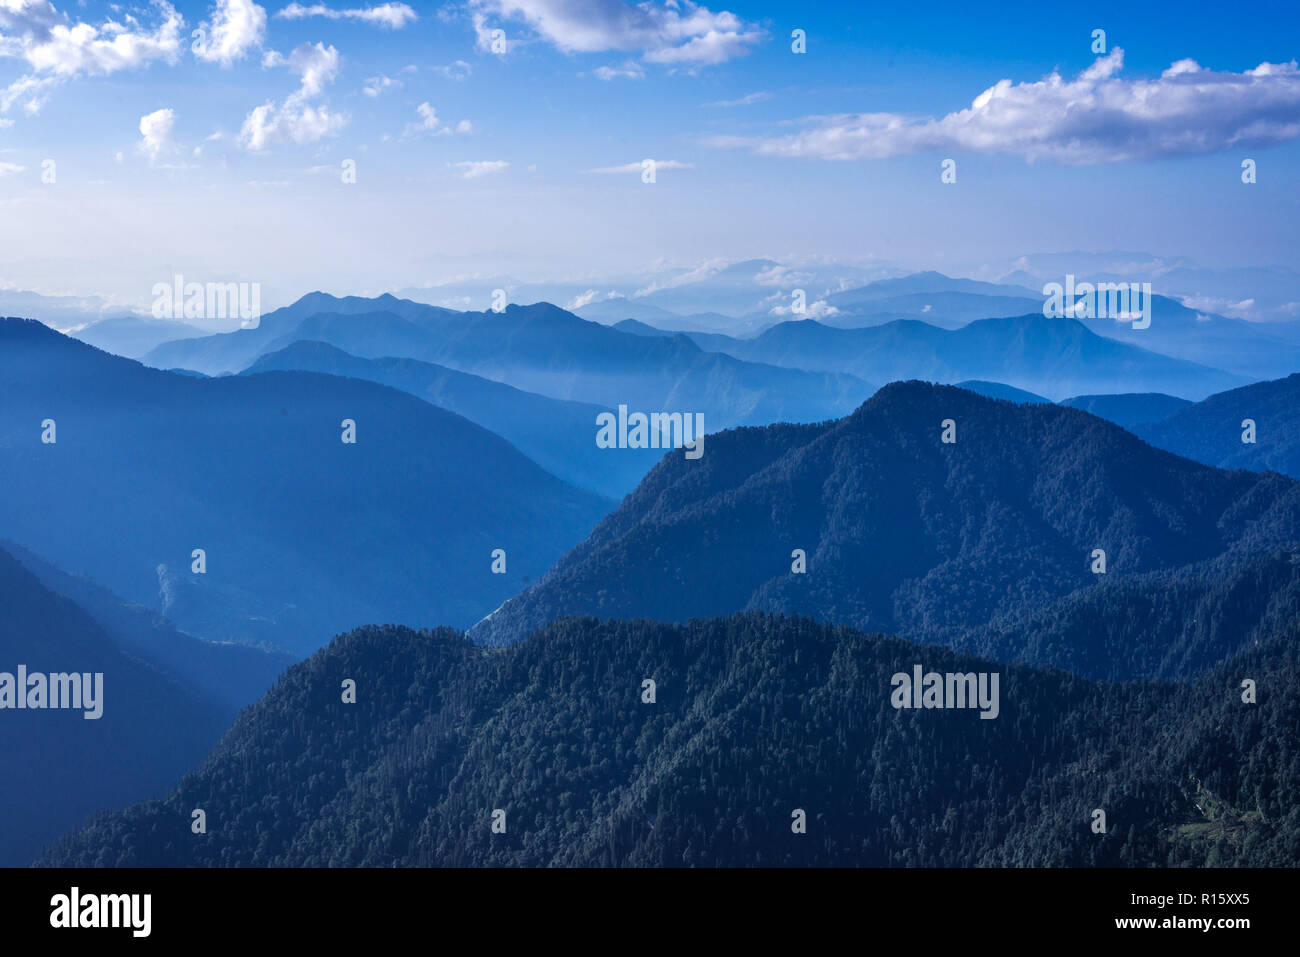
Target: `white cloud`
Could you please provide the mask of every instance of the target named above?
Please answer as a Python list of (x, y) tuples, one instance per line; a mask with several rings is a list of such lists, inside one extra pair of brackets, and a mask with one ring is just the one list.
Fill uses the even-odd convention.
[(470, 64), (463, 60), (456, 60), (455, 62), (446, 65), (434, 66), (433, 70), (448, 79), (456, 81), (461, 81), (469, 77), (472, 71)]
[(337, 10), (318, 3), (308, 6), (295, 2), (276, 13), (276, 18), (293, 19), (304, 19), (310, 17), (322, 17), (334, 20), (350, 19), (390, 29), (400, 29), (419, 18), (408, 4), (389, 2), (372, 7)]
[(47, 24), (48, 16), (43, 13), (39, 19), (26, 15), (37, 9), (54, 11), (50, 4), (23, 0), (5, 0), (6, 10), (15, 3), (19, 32), (2, 50), (7, 55), (18, 53), (31, 65), (33, 71), (68, 78), (83, 74), (106, 75), (120, 70), (138, 68), (156, 60), (175, 60), (180, 51), (183, 17), (165, 0), (155, 0), (161, 21), (151, 30), (145, 29), (131, 16), (123, 23), (109, 19), (97, 27), (85, 22)]
[(874, 159), (932, 151), (1004, 153), (1022, 156), (1029, 161), (1046, 158), (1065, 164), (1096, 164), (1211, 153), (1235, 148), (1270, 146), (1300, 138), (1300, 71), (1296, 63), (1264, 64), (1241, 73), (1207, 71), (1189, 59), (1176, 62), (1156, 79), (1122, 79), (1123, 51), (1118, 46), (1070, 81), (1055, 72), (1040, 81), (1016, 84), (1005, 78), (976, 97), (969, 108), (936, 119), (881, 113), (808, 117), (803, 132), (771, 137), (713, 137), (711, 145), (748, 147), (758, 154), (838, 160)]
[(688, 271), (662, 280), (653, 280), (648, 285), (633, 292), (632, 298), (639, 298), (664, 289), (678, 288), (707, 278), (734, 264), (733, 260), (722, 258), (715, 258), (704, 262)]
[(480, 47), (484, 47), (485, 13), (525, 22), (535, 33), (566, 53), (590, 53), (616, 51), (639, 53), (648, 63), (701, 65), (720, 63), (746, 54), (765, 37), (762, 29), (726, 11), (716, 13), (689, 0), (647, 0), (631, 5), (621, 0), (470, 0)]
[(476, 37), (476, 47), (479, 51), (487, 53), (492, 52), (493, 34), (494, 30), (487, 22), (485, 15), (479, 11), (475, 11), (470, 14)]
[(16, 164), (4, 161), (0, 161), (0, 176), (12, 175), (24, 171), (26, 167)]
[(835, 307), (830, 305), (824, 300), (819, 300), (806, 305), (804, 312), (800, 313), (795, 313), (792, 306), (788, 304), (774, 306), (768, 312), (773, 315), (784, 316), (797, 316), (802, 319), (817, 319), (838, 314), (839, 310)]
[(364, 95), (373, 98), (380, 96), (384, 92), (402, 89), (403, 85), (401, 81), (382, 75), (367, 79), (362, 91)]
[(26, 60), (31, 72), (11, 82), (0, 94), (0, 112), (8, 112), (17, 101), (24, 100), (23, 110), (31, 116), (40, 111), (50, 90), (59, 83), (84, 75), (106, 75), (122, 70), (139, 68), (159, 59), (174, 63), (181, 51), (183, 19), (167, 0), (154, 0), (158, 18), (152, 28), (145, 28), (135, 16), (124, 14), (122, 21), (107, 19), (98, 25), (70, 20), (47, 0), (0, 0), (0, 58)]
[(293, 51), (289, 59), (289, 67), (300, 75), (301, 83), (299, 90), (287, 97), (281, 106), (272, 101), (255, 108), (247, 115), (239, 135), (239, 141), (248, 151), (262, 151), (277, 142), (312, 143), (339, 132), (348, 120), (343, 114), (330, 112), (327, 106), (310, 103), (333, 81), (339, 67), (339, 54), (333, 46), (326, 47), (319, 42), (315, 44), (302, 44)]
[(459, 162), (451, 165), (462, 170), (462, 178), (469, 179), (479, 178), (509, 168), (509, 162), (497, 160), (498, 161), (471, 161)]
[(276, 50), (267, 50), (263, 55), (261, 62), (262, 68), (267, 69), (277, 67), (283, 65), (287, 62), (286, 58)]
[(142, 137), (140, 147), (149, 158), (152, 165), (159, 157), (175, 148), (174, 131), (176, 116), (173, 109), (163, 108), (141, 117), (139, 124), (139, 131)]
[(704, 106), (709, 107), (730, 108), (739, 106), (752, 105), (756, 103), (767, 101), (773, 98), (773, 94), (769, 92), (759, 91), (736, 99), (717, 101), (704, 104)]
[(610, 299), (615, 297), (614, 293), (602, 293), (594, 289), (588, 289), (587, 291), (575, 297), (564, 307), (570, 311), (574, 311), (594, 302)]
[(23, 110), (30, 115), (38, 113), (45, 101), (49, 89), (58, 84), (60, 80), (54, 77), (38, 77), (31, 75), (25, 75), (14, 81), (0, 93), (0, 113), (8, 112), (19, 99), (27, 98)]
[[(643, 160), (617, 166), (598, 168), (587, 170), (586, 173), (605, 174), (612, 174), (635, 173), (640, 174), (643, 170)], [(693, 168), (693, 164), (670, 160), (656, 160), (655, 165), (655, 171), (689, 169)]]
[(234, 62), (243, 58), (254, 48), (260, 47), (265, 37), (267, 16), (264, 8), (250, 0), (218, 0), (209, 15), (209, 20), (200, 24), (199, 28), (204, 33), (197, 41), (194, 53), (197, 58), (205, 61), (218, 63), (229, 68)]
[(443, 123), (438, 116), (435, 108), (426, 101), (419, 104), (416, 109), (419, 121), (407, 125), (403, 133), (404, 138), (425, 133), (441, 136), (456, 133), (463, 134), (471, 132), (472, 124), (467, 120), (460, 120), (454, 128)]
[(626, 61), (619, 67), (600, 66), (592, 72), (598, 78), (607, 82), (620, 78), (641, 79), (645, 76), (643, 69), (633, 61)]
[(49, 0), (0, 0), (0, 27), (8, 35), (21, 36), (48, 36), (51, 29), (57, 25), (65, 24), (67, 20), (65, 16), (57, 11)]
[(416, 112), (420, 118), (420, 122), (408, 125), (407, 132), (433, 131), (441, 129), (442, 125), (436, 113), (436, 109), (427, 102), (423, 102), (417, 106)]

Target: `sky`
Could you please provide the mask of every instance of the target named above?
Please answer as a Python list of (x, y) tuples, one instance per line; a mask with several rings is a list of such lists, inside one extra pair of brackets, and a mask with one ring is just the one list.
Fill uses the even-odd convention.
[[(1226, 11), (1201, 3), (1089, 3), (1072, 12), (1054, 4), (689, 3), (684, 0), (469, 0), (463, 3), (255, 3), (250, 0), (135, 4), (0, 0), (0, 286), (148, 305), (155, 282), (172, 280), (260, 282), (266, 308), (315, 289), (358, 294), (484, 278), (483, 309), (497, 279), (638, 282), (662, 269), (763, 257), (785, 262), (886, 263), (972, 275), (1023, 254), (1124, 249), (1221, 268), (1295, 264), (1300, 247), (1300, 21), (1293, 4), (1262, 2)], [(1241, 182), (1244, 159), (1254, 159), (1256, 183)], [(955, 162), (955, 182), (942, 182), (943, 161)], [(643, 182), (643, 161), (655, 160), (654, 182)], [(805, 52), (794, 52), (793, 31), (803, 31)]]

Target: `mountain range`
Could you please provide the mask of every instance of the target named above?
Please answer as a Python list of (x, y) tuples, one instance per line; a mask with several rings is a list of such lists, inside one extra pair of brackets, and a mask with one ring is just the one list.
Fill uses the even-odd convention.
[(917, 320), (899, 320), (868, 328), (840, 329), (810, 319), (783, 322), (748, 340), (715, 335), (693, 336), (701, 347), (718, 350), (745, 360), (817, 371), (845, 373), (882, 383), (917, 378), (933, 381), (991, 380), (1056, 399), (1087, 393), (1147, 391), (1171, 393), (1195, 400), (1244, 383), (1241, 377), (1102, 337), (1078, 319), (1046, 318), (1041, 313), (1014, 317), (982, 319), (949, 331)]
[[(887, 385), (852, 415), (831, 423), (732, 430), (712, 437), (710, 451), (697, 463), (668, 458), (547, 575), (470, 629), (475, 641), (506, 645), (566, 614), (676, 622), (749, 610), (797, 614), (922, 641), (938, 642), (1099, 678), (1187, 678), (1284, 625), (1300, 606), (1300, 483), (1274, 473), (1224, 472), (1154, 449), (1117, 426), (1070, 408), (992, 400), (959, 388), (909, 382)], [(1146, 595), (1143, 617), (1132, 613), (1130, 590)], [(1095, 549), (1106, 553), (1099, 572)]]
[(593, 404), (555, 399), (517, 389), (500, 382), (413, 359), (391, 358), (361, 359), (323, 342), (298, 340), (280, 350), (264, 354), (245, 371), (245, 375), (273, 371), (307, 371), (368, 380), (400, 389), (464, 417), (501, 436), (548, 471), (571, 484), (617, 500), (630, 491), (666, 452), (652, 449), (602, 449), (594, 442), (598, 415), (608, 410)]
[(336, 300), (323, 294), (314, 294), (264, 317), (258, 328), (162, 345), (145, 356), (144, 362), (162, 368), (180, 367), (211, 374), (244, 369), (264, 353), (277, 351), (299, 340), (322, 341), (361, 358), (407, 358), (448, 367), (553, 398), (599, 405), (608, 411), (626, 404), (631, 410), (703, 413), (707, 432), (737, 424), (786, 420), (816, 421), (848, 412), (874, 390), (874, 386), (848, 375), (809, 372), (740, 361), (730, 356), (705, 352), (685, 337), (653, 338), (630, 335), (579, 317), (546, 303), (506, 307), (502, 313), (460, 313), (382, 296), (377, 300)]
[(167, 342), (196, 338), (206, 334), (203, 330), (180, 321), (162, 320), (132, 316), (102, 319), (72, 333), (76, 338), (105, 351), (130, 358), (139, 358), (155, 348)]
[[(457, 632), (371, 627), (347, 634), (291, 670), (267, 697), (243, 714), (202, 767), (181, 779), (166, 797), (103, 816), (42, 854), (43, 865), (192, 866), (1177, 866), (1294, 864), (1300, 812), (1289, 799), (1300, 779), (1294, 731), (1300, 718), (1295, 630), (1271, 638), (1187, 685), (1094, 683), (1057, 671), (1011, 666), (805, 620), (747, 614), (675, 625), (566, 619), (497, 654), (484, 654)], [(916, 669), (999, 681), (997, 719), (971, 709), (901, 710), (892, 705), (897, 678)], [(1258, 703), (1241, 700), (1242, 676), (1258, 682)], [(194, 835), (189, 826), (194, 808), (206, 812), (207, 833)], [(339, 688), (354, 680), (356, 703), (345, 703)]]
[(86, 719), (89, 702), (83, 697), (79, 708), (17, 710), (10, 701), (0, 713), (0, 751), (7, 771), (0, 778), (0, 866), (21, 866), (29, 862), (41, 846), (83, 822), (89, 815), (160, 794), (182, 773), (196, 766), (228, 726), (235, 713), (194, 685), (160, 667), (136, 647), (118, 643), (93, 617), (71, 600), (48, 589), (10, 553), (0, 547), (0, 606), (4, 612), (0, 633), (0, 670), (13, 682), (22, 665), (30, 675), (82, 674), (86, 692), (91, 690), (99, 673), (98, 718)]
[[(1290, 865), (1300, 856), (1300, 813), (1285, 799), (1300, 783), (1294, 740), (1300, 687), (1300, 375), (1253, 381), (1297, 366), (1291, 326), (1248, 322), (1157, 296), (1151, 329), (1128, 331), (1103, 320), (1046, 319), (1029, 270), (993, 283), (922, 273), (794, 271), (764, 259), (649, 282), (631, 298), (575, 292), (575, 313), (544, 302), (471, 313), (400, 298), (309, 295), (231, 334), (125, 317), (83, 326), (72, 339), (33, 321), (0, 318), (0, 597), (5, 598), (0, 670), (103, 671), (106, 715), (3, 713), (2, 751), (31, 774), (0, 784), (0, 863), (75, 866), (739, 865), (1116, 866)], [(704, 413), (703, 457), (597, 445), (597, 417), (617, 409)], [(995, 712), (898, 709), (890, 685), (913, 668), (1000, 677)], [(788, 319), (790, 285), (806, 286), (816, 319)], [(1088, 827), (1098, 807), (1112, 823), (1105, 835)], [(207, 814), (207, 834), (189, 830), (195, 808)]]
[[(0, 320), (0, 485), (0, 530), (35, 553), (167, 617), (184, 632), (207, 639), (272, 644), (301, 656), (341, 631), (377, 620), (468, 625), (498, 605), (582, 538), (609, 507), (608, 499), (574, 488), (546, 472), (500, 437), (449, 411), (376, 383), (298, 371), (211, 378), (160, 372), (67, 338), (34, 321)], [(504, 550), (500, 574), (492, 573), (496, 549)]]
[[(1214, 395), (1199, 403), (1175, 411), (1170, 415), (1135, 426), (1134, 432), (1153, 444), (1192, 459), (1225, 468), (1272, 470), (1300, 479), (1300, 374), (1293, 374), (1284, 379), (1257, 383)], [(1254, 423), (1253, 435), (1246, 424), (1248, 420)]]

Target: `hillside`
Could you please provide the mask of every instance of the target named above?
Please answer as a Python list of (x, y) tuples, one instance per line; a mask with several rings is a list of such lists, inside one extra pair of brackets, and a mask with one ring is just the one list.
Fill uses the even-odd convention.
[[(1197, 461), (1225, 468), (1240, 468), (1261, 471), (1271, 469), (1300, 479), (1300, 372), (1282, 379), (1254, 384), (1214, 395), (1197, 404), (1182, 409), (1161, 420), (1135, 427), (1136, 433), (1151, 443)], [(1255, 422), (1254, 443), (1242, 442), (1247, 418)]]
[(137, 358), (166, 342), (199, 337), (205, 335), (203, 330), (183, 322), (129, 316), (102, 320), (91, 324), (74, 333), (75, 338), (108, 352), (131, 358)]
[[(377, 383), (297, 372), (211, 378), (168, 374), (99, 351), (31, 321), (2, 320), (0, 329), (0, 481), (0, 531), (42, 556), (168, 618), (194, 637), (276, 645), (301, 656), (343, 630), (376, 621), (400, 620), (418, 625), (469, 624), (516, 592), (586, 534), (611, 503), (573, 488), (541, 469), (501, 438), (454, 414)], [(492, 574), (492, 551), (506, 550), (506, 573)], [(193, 572), (194, 549), (205, 550), (206, 572)], [(56, 422), (56, 443), (42, 443), (46, 420)], [(355, 443), (344, 443), (344, 420), (356, 423)]]
[(1193, 404), (1188, 400), (1159, 393), (1126, 393), (1106, 395), (1081, 395), (1062, 400), (1059, 404), (1067, 407), (1079, 409), (1107, 420), (1128, 429), (1141, 424), (1157, 422)]
[[(239, 720), (201, 769), (185, 777), (166, 798), (104, 816), (42, 857), (44, 865), (305, 866), (692, 866), (739, 865), (1114, 866), (1290, 863), (1300, 834), (1300, 812), (1287, 800), (1300, 780), (1293, 732), (1300, 715), (1296, 633), (1281, 636), (1193, 685), (1097, 685), (1060, 673), (1004, 666), (803, 620), (743, 615), (680, 626), (568, 619), (503, 652), (485, 654), (455, 633), (372, 627), (344, 636), (288, 673), (277, 688)], [(891, 706), (892, 676), (918, 666), (938, 672), (999, 674), (998, 715), (985, 721), (976, 710), (898, 710)], [(1260, 683), (1259, 704), (1242, 704), (1238, 686), (1244, 673)], [(206, 810), (208, 833), (189, 834), (191, 809)], [(357, 703), (341, 704), (339, 688), (345, 677), (357, 681)], [(1108, 814), (1105, 834), (1089, 829), (1096, 807)], [(806, 814), (806, 834), (791, 828), (796, 809)], [(655, 680), (655, 702), (643, 700), (643, 680)]]
[(599, 414), (609, 410), (592, 404), (559, 400), (513, 388), (509, 385), (418, 360), (393, 358), (361, 359), (325, 343), (302, 340), (260, 357), (244, 374), (298, 370), (363, 379), (400, 389), (457, 414), (501, 436), (548, 471), (572, 485), (615, 499), (629, 492), (666, 452), (653, 449), (602, 449), (594, 442)]
[(204, 696), (195, 688), (134, 653), (126, 653), (80, 606), (48, 590), (8, 552), (0, 548), (0, 608), (4, 608), (0, 639), (0, 670), (14, 683), (19, 665), (26, 666), (27, 674), (102, 673), (96, 719), (87, 720), (84, 698), (81, 709), (14, 709), (11, 703), (0, 711), (0, 752), (6, 765), (0, 780), (0, 866), (17, 867), (28, 863), (41, 846), (81, 823), (90, 814), (161, 794), (177, 776), (197, 765), (227, 727), (233, 713)]
[(232, 718), (240, 709), (258, 700), (294, 660), (291, 655), (244, 644), (206, 641), (178, 631), (164, 616), (138, 603), (127, 602), (85, 576), (73, 576), (15, 543), (0, 540), (0, 545), (48, 590), (75, 603), (123, 651), (170, 673), (222, 707), (227, 718)]
[[(1300, 485), (1280, 476), (1218, 471), (1152, 448), (1110, 423), (1072, 409), (994, 401), (963, 389), (912, 382), (888, 385), (850, 417), (823, 425), (734, 430), (711, 438), (711, 450), (697, 463), (665, 459), (630, 497), (543, 578), (473, 627), (472, 637), (487, 644), (509, 643), (563, 614), (675, 622), (749, 609), (797, 614), (918, 640), (960, 644), (991, 622), (1021, 637), (1019, 643), (996, 642), (1001, 659), (1074, 668), (1090, 677), (1186, 677), (1181, 663), (1221, 661), (1300, 606), (1300, 567), (1285, 557), (1300, 544)], [(1153, 652), (1155, 643), (1206, 641), (1191, 622), (1175, 618), (1173, 636), (1152, 635), (1120, 615), (1114, 634), (1086, 629), (1072, 645), (1050, 629), (1015, 630), (1066, 598), (1139, 580), (1163, 602), (1165, 585), (1175, 575), (1186, 575), (1233, 612), (1209, 635), (1210, 649)], [(1245, 560), (1276, 554), (1285, 556), (1250, 599), (1214, 585)], [(1106, 574), (1092, 573), (1094, 548), (1106, 552)], [(942, 422), (954, 421), (956, 444), (942, 443)], [(795, 549), (804, 550), (805, 571), (797, 572)]]

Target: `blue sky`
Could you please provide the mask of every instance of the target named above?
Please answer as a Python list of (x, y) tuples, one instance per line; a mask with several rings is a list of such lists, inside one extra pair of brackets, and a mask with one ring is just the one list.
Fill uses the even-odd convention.
[[(883, 262), (970, 274), (1036, 251), (1132, 249), (1219, 267), (1294, 263), (1300, 242), (1300, 76), (1295, 69), (1300, 27), (1293, 5), (1258, 3), (1227, 14), (1192, 4), (1089, 4), (1074, 13), (1049, 4), (921, 4), (625, 3), (621, 0), (478, 0), (457, 4), (259, 4), (244, 0), (163, 5), (0, 0), (0, 282), (12, 287), (148, 302), (152, 285), (178, 271), (196, 279), (260, 281), (273, 305), (313, 288), (366, 293), (474, 276), (634, 281), (664, 267), (760, 257), (789, 261)], [(997, 101), (966, 115), (978, 95), (1008, 80)], [(1258, 183), (1241, 184), (1240, 161), (1256, 159)], [(660, 163), (654, 184), (642, 183), (640, 163), (649, 157)], [(943, 159), (956, 159), (957, 183), (939, 182)], [(505, 55), (486, 48), (493, 28), (505, 31)], [(807, 53), (792, 54), (790, 32), (807, 31)], [(1093, 53), (1093, 29), (1106, 30), (1106, 55)], [(342, 183), (342, 163), (356, 162), (356, 183)], [(46, 160), (54, 161), (54, 183), (41, 182)], [(196, 53), (192, 32), (202, 27), (207, 43)]]

